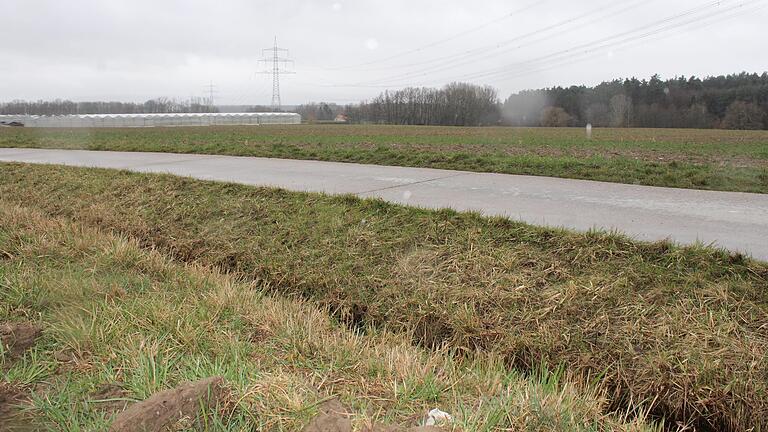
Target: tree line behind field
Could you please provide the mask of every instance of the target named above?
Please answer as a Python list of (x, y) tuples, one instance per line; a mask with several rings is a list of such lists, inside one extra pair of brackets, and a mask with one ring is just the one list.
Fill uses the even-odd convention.
[(665, 80), (656, 75), (647, 80), (640, 80), (635, 78), (605, 82), (593, 87), (582, 86), (560, 87), (524, 91), (511, 95), (503, 102), (497, 100), (495, 89), (468, 84), (450, 84), (442, 89), (408, 88), (393, 92), (384, 92), (375, 99), (345, 108), (351, 121), (396, 124), (458, 125), (471, 126), (500, 124), (513, 126), (582, 127), (589, 123), (597, 127), (686, 128), (768, 129), (768, 74), (741, 74), (705, 78), (681, 77)]
[(501, 120), (509, 125), (526, 126), (583, 126), (588, 123), (602, 127), (685, 128), (768, 129), (768, 73), (758, 74), (743, 73), (709, 78), (681, 77), (665, 80), (655, 75), (648, 80), (628, 79), (604, 82), (594, 87), (576, 86), (524, 91), (510, 96), (500, 107)]
[(18, 100), (0, 104), (0, 115), (65, 115), (88, 114), (136, 114), (159, 113), (197, 113), (218, 112), (218, 110), (202, 99), (195, 98), (184, 101), (161, 97), (141, 103), (111, 101), (107, 102), (74, 102), (69, 100), (37, 101), (28, 101)]
[(407, 88), (395, 91), (385, 91), (373, 99), (356, 105), (313, 103), (299, 106), (296, 110), (307, 121), (330, 121), (342, 113), (350, 122), (413, 125), (445, 125), (472, 126), (493, 125), (563, 127), (582, 127), (589, 123), (597, 127), (764, 129), (768, 129), (768, 74), (740, 74), (705, 78), (681, 77), (665, 80), (656, 75), (647, 80), (634, 78), (609, 81), (593, 87), (582, 86), (560, 87), (524, 91), (510, 95), (504, 102), (500, 101), (494, 88), (463, 83), (454, 83), (440, 89), (428, 88)]
[[(588, 124), (599, 127), (686, 128), (768, 129), (768, 72), (761, 74), (744, 73), (705, 78), (681, 77), (663, 80), (657, 74), (649, 79), (619, 79), (601, 83), (593, 87), (583, 86), (558, 87), (522, 91), (511, 95), (502, 102), (495, 88), (465, 83), (453, 83), (440, 88), (415, 87), (383, 92), (371, 100), (351, 105), (312, 103), (300, 105), (294, 109), (306, 122), (343, 121), (362, 123), (413, 125), (478, 126), (493, 125), (563, 127), (582, 127)], [(142, 103), (47, 101), (30, 102), (18, 101), (0, 104), (0, 114), (27, 114), (50, 115), (104, 113), (139, 113), (216, 112), (215, 108), (198, 99), (182, 102), (166, 98), (159, 98)], [(248, 111), (272, 111), (268, 106), (253, 106)]]

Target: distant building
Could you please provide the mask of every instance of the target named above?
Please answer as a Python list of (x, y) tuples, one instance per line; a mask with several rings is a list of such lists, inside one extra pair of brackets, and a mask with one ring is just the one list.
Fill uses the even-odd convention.
[(337, 123), (348, 123), (349, 121), (349, 119), (347, 115), (343, 114), (339, 114), (335, 117), (334, 122)]

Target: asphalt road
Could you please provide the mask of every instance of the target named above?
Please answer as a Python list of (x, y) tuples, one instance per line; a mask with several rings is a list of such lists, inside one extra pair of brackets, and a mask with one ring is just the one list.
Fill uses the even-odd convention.
[(0, 161), (6, 161), (123, 169), (139, 172), (167, 173), (201, 179), (280, 187), (288, 190), (357, 195), (361, 197), (378, 197), (391, 202), (429, 208), (452, 208), (458, 210), (475, 210), (487, 215), (501, 215), (533, 224), (569, 228), (583, 231), (595, 228), (620, 231), (640, 240), (670, 239), (680, 244), (706, 243), (745, 253), (761, 260), (768, 260), (768, 195), (664, 188), (554, 178), (342, 163), (222, 156), (121, 152), (0, 148)]

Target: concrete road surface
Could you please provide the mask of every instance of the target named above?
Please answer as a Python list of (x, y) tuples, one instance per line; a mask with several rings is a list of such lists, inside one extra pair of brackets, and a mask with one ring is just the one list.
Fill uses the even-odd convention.
[(421, 207), (479, 211), (487, 215), (501, 215), (533, 224), (588, 230), (594, 228), (618, 230), (640, 240), (670, 239), (683, 244), (702, 242), (746, 253), (760, 260), (768, 260), (768, 195), (662, 188), (554, 178), (465, 172), (431, 169), (243, 157), (151, 153), (0, 148), (0, 161), (7, 161), (124, 169), (140, 172), (167, 173), (201, 179), (278, 187), (298, 191), (326, 192), (332, 194), (352, 193), (362, 197), (378, 197), (393, 202)]

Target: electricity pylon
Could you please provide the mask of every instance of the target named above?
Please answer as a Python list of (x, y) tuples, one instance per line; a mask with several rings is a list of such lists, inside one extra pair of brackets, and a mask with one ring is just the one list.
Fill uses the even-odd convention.
[(280, 83), (280, 74), (291, 74), (296, 73), (285, 69), (288, 63), (293, 63), (293, 61), (279, 55), (284, 52), (287, 57), (288, 53), (288, 49), (279, 48), (277, 44), (277, 39), (275, 36), (274, 45), (272, 48), (262, 49), (264, 58), (259, 61), (264, 62), (267, 67), (271, 62), (271, 70), (260, 71), (261, 74), (271, 74), (273, 78), (272, 107), (274, 111), (281, 111)]

